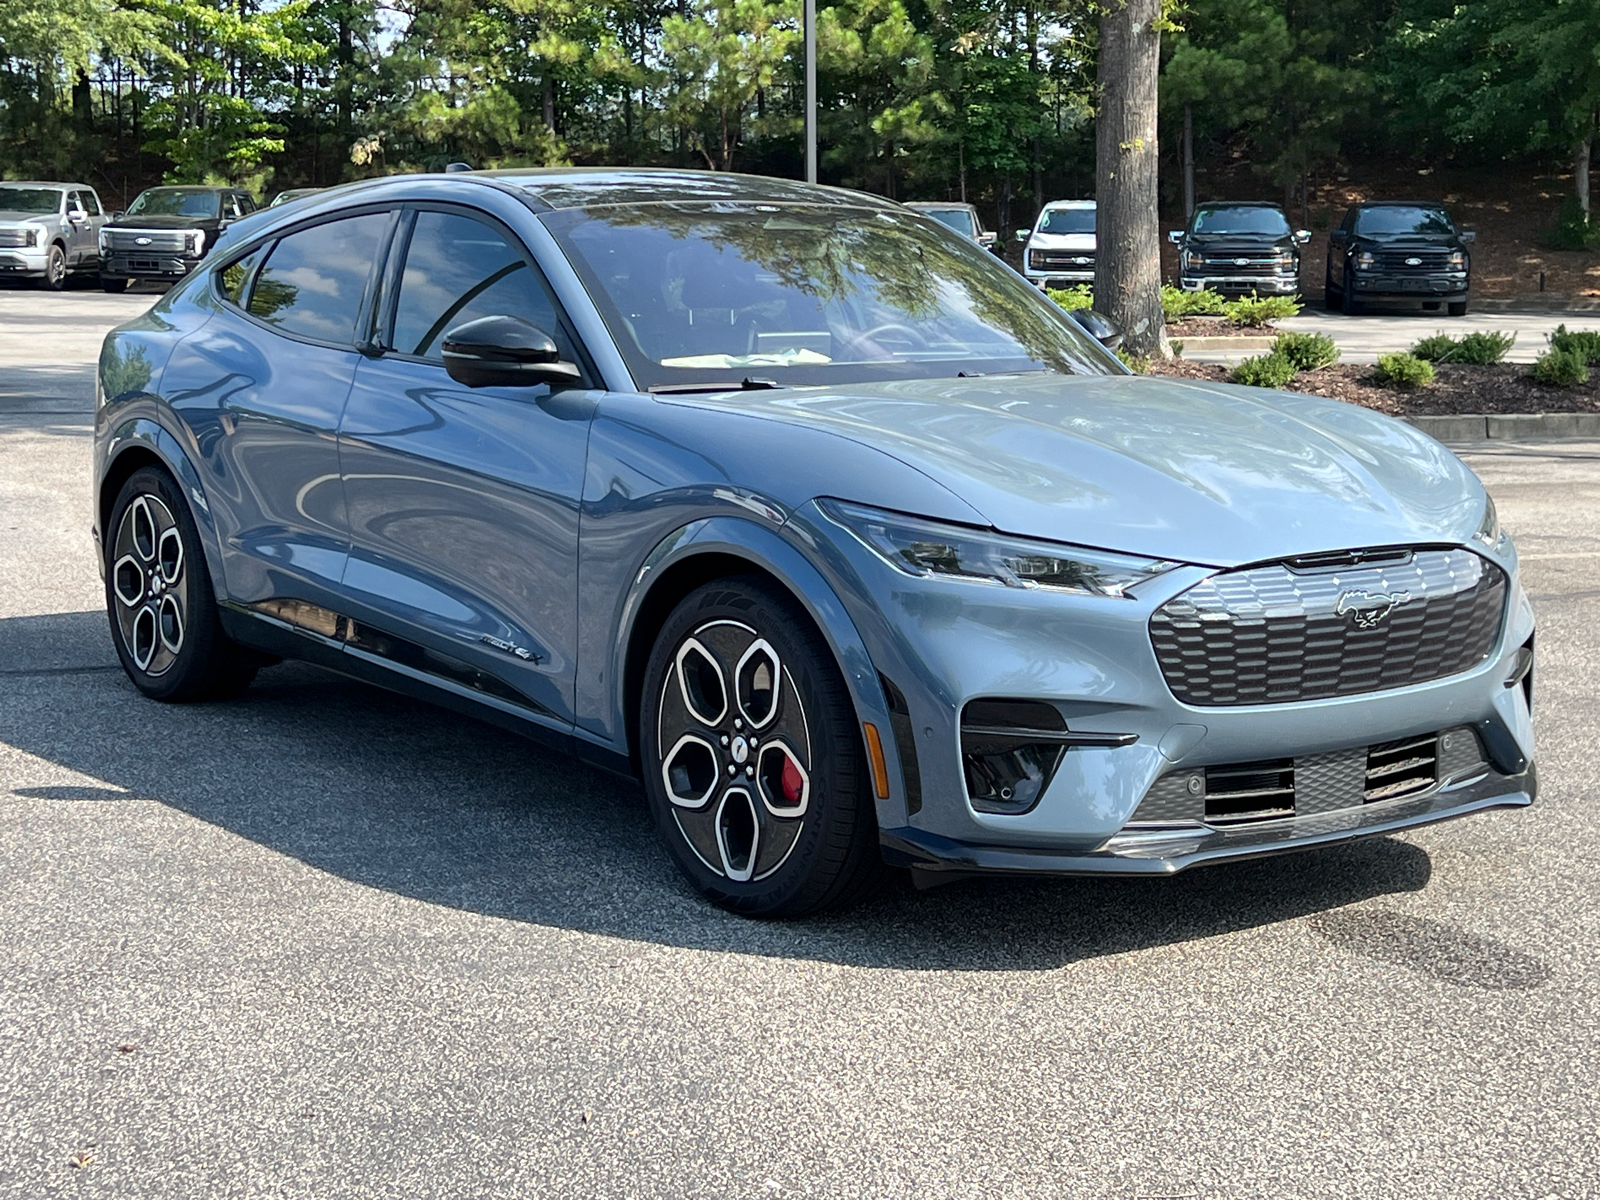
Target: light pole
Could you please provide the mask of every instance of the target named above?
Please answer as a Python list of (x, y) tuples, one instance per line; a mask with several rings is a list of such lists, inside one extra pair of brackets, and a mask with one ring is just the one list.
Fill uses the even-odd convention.
[(805, 99), (804, 127), (806, 178), (807, 182), (816, 183), (818, 179), (816, 101), (816, 0), (804, 0), (803, 11), (804, 35), (804, 77)]

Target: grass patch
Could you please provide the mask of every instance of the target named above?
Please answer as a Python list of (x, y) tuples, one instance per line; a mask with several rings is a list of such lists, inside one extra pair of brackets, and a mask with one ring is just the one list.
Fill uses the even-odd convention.
[(1276, 337), (1272, 353), (1287, 358), (1298, 371), (1312, 371), (1331, 365), (1341, 357), (1341, 351), (1330, 337), (1323, 334), (1296, 332), (1283, 332)]
[(1434, 381), (1434, 370), (1431, 363), (1408, 353), (1392, 353), (1378, 357), (1374, 374), (1379, 382), (1388, 386), (1409, 389), (1427, 385)]

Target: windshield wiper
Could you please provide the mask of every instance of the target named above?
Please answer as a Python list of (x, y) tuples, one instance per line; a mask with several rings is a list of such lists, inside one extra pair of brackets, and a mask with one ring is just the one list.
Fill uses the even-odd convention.
[(648, 389), (651, 394), (677, 394), (780, 389), (784, 386), (774, 380), (746, 377), (737, 384), (710, 381), (695, 383), (659, 385), (653, 386)]

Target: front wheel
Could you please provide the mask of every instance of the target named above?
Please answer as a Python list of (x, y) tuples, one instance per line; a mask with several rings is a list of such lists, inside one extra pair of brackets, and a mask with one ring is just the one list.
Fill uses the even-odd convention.
[(123, 294), (129, 286), (129, 280), (122, 278), (110, 278), (101, 276), (101, 285), (104, 292), (112, 294)]
[(1448, 314), (1453, 317), (1459, 317), (1467, 315), (1469, 302), (1466, 298), (1459, 301), (1452, 301), (1448, 303)]
[(167, 702), (225, 698), (245, 690), (255, 674), (261, 660), (228, 639), (220, 624), (215, 597), (195, 524), (177, 484), (163, 469), (147, 467), (134, 472), (120, 492), (107, 527), (106, 600), (113, 639), (123, 667), (132, 682), (144, 695)]
[(48, 249), (44, 276), (41, 282), (44, 289), (51, 291), (61, 291), (65, 286), (67, 275), (67, 266), (65, 252), (59, 244), (52, 244)]
[(833, 657), (805, 611), (789, 596), (760, 577), (736, 577), (705, 585), (679, 603), (660, 632), (647, 667), (641, 706), (640, 746), (647, 794), (657, 826), (681, 870), (704, 895), (728, 910), (752, 916), (794, 916), (849, 904), (864, 894), (883, 874), (869, 775), (852, 703)]
[(1325, 310), (1331, 312), (1337, 311), (1340, 307), (1340, 300), (1332, 282), (1331, 271), (1331, 265), (1325, 269), (1324, 306)]

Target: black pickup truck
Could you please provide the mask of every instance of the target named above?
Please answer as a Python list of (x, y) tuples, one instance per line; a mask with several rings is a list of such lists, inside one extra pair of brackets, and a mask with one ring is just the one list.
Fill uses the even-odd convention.
[(100, 281), (106, 292), (123, 292), (133, 279), (174, 283), (194, 270), (228, 224), (257, 208), (249, 193), (230, 187), (191, 186), (168, 186), (145, 189), (125, 212), (116, 214), (99, 232)]
[(1300, 290), (1300, 249), (1311, 237), (1309, 230), (1293, 231), (1281, 208), (1267, 202), (1214, 202), (1198, 205), (1185, 229), (1169, 231), (1168, 240), (1180, 247), (1180, 287), (1188, 292), (1208, 289), (1227, 294), (1292, 295)]
[(1473, 232), (1460, 230), (1442, 205), (1413, 202), (1372, 202), (1351, 206), (1339, 227), (1331, 232), (1325, 282), (1325, 307), (1349, 314), (1359, 313), (1368, 300), (1419, 301), (1424, 309), (1436, 310), (1444, 304), (1452, 317), (1466, 315), (1469, 301), (1471, 258), (1467, 246), (1476, 239)]

